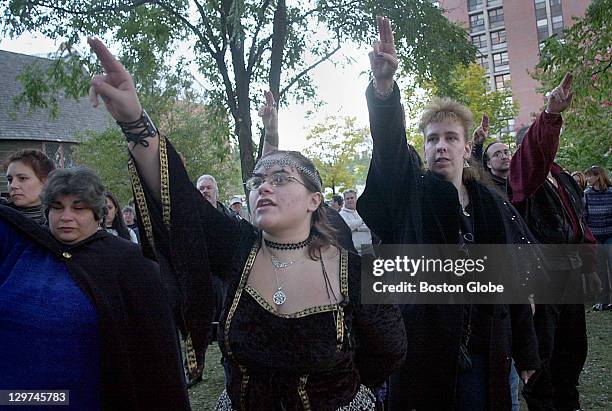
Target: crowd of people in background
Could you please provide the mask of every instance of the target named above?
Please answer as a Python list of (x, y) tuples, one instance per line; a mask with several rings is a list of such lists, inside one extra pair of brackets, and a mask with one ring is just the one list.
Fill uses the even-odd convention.
[(141, 107), (131, 76), (98, 39), (88, 40), (106, 74), (92, 78), (92, 102), (100, 96), (125, 135), (134, 165), (130, 165), (134, 196), (124, 208), (94, 171), (81, 167), (59, 170), (41, 150), (20, 150), (4, 160), (8, 196), (0, 201), (0, 367), (0, 389), (70, 390), (70, 409), (104, 410), (190, 410), (187, 389), (205, 377), (205, 351), (214, 340), (220, 345), (226, 386), (218, 401), (216, 410), (519, 410), (519, 385), (530, 410), (580, 410), (578, 383), (587, 355), (585, 310), (582, 304), (543, 303), (536, 297), (521, 304), (364, 304), (361, 300), (361, 260), (376, 254), (376, 246), (388, 244), (538, 244), (543, 257), (510, 251), (493, 264), (503, 277), (522, 279), (536, 267), (546, 273), (549, 288), (596, 293), (594, 311), (611, 310), (612, 236), (612, 183), (607, 169), (597, 166), (570, 174), (555, 162), (564, 113), (572, 101), (571, 73), (548, 95), (546, 107), (517, 141), (516, 150), (491, 136), (487, 114), (472, 133), (474, 117), (468, 108), (448, 98), (433, 98), (425, 108), (418, 124), (424, 138), (423, 154), (408, 145), (400, 90), (395, 80), (399, 66), (389, 19), (377, 17), (379, 37), (369, 55), (372, 80), (366, 92), (373, 146), (372, 159), (363, 194), (351, 187), (325, 201), (324, 183), (312, 161), (298, 152), (279, 150), (278, 113), (270, 91), (260, 112), (265, 130), (265, 147), (245, 185), (246, 199), (237, 194), (222, 202), (216, 177), (204, 173), (192, 184), (182, 158)]

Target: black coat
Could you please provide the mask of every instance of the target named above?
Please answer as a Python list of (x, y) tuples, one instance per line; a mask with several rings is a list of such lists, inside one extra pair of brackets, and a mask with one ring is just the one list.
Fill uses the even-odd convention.
[(71, 277), (79, 287), (90, 299), (95, 307), (99, 323), (101, 342), (101, 392), (102, 410), (189, 410), (190, 406), (183, 374), (175, 328), (165, 292), (161, 284), (158, 265), (143, 256), (137, 245), (102, 231), (75, 245), (67, 245), (59, 242), (32, 220), (7, 207), (0, 206), (0, 216), (31, 241), (65, 263)]
[[(371, 132), (374, 142), (372, 158), (364, 192), (358, 202), (357, 209), (369, 228), (379, 236), (384, 244), (457, 244), (459, 239), (461, 209), (455, 187), (430, 173), (422, 173), (417, 153), (407, 145), (399, 89), (395, 86), (394, 93), (386, 100), (377, 99), (370, 84), (367, 93)], [(409, 348), (404, 366), (390, 381), (390, 405), (392, 410), (418, 409), (435, 410), (454, 410), (455, 388), (458, 366), (458, 350), (464, 322), (464, 307), (456, 305), (405, 305), (402, 307)], [(489, 410), (510, 410), (509, 370), (511, 354), (521, 370), (538, 368), (537, 344), (530, 308), (525, 304), (515, 306), (499, 305), (487, 306), (487, 328), (491, 333), (488, 341), (489, 383)], [(477, 243), (498, 244), (524, 242), (533, 240), (515, 209), (496, 194), (477, 182), (467, 184), (474, 212), (474, 235)], [(500, 262), (500, 270), (512, 275), (521, 271), (521, 264), (534, 260), (516, 258), (511, 261)]]

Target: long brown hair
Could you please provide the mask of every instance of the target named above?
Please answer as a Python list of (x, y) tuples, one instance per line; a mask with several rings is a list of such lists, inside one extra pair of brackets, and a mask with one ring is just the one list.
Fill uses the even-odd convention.
[[(571, 173), (571, 177), (574, 178), (582, 190), (585, 190), (587, 185), (585, 176), (582, 172), (578, 171)], [(575, 178), (578, 177), (578, 179)]]
[[(318, 260), (322, 257), (322, 250), (332, 245), (340, 248), (337, 239), (337, 232), (331, 225), (328, 218), (323, 199), (322, 199), (317, 209), (312, 212), (310, 233), (313, 237), (311, 242), (308, 247), (308, 254), (311, 259)], [(306, 169), (308, 173), (303, 171), (298, 168), (296, 170), (303, 178), (304, 186), (312, 193), (322, 193), (322, 182), (318, 172), (313, 162), (298, 151), (280, 150), (276, 150), (264, 154), (260, 159), (260, 161), (270, 156), (286, 155), (302, 167)]]
[(608, 187), (612, 187), (612, 182), (609, 177), (607, 171), (603, 167), (597, 166), (593, 166), (585, 171), (586, 176), (590, 176), (592, 175), (597, 177), (597, 181), (596, 181), (595, 185), (599, 186), (599, 190), (604, 190), (608, 188)]

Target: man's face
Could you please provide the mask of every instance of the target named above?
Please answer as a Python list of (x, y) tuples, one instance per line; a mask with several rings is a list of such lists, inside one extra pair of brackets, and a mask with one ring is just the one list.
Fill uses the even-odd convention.
[(215, 183), (211, 179), (205, 178), (200, 180), (197, 187), (200, 192), (204, 198), (208, 201), (214, 206), (216, 207), (217, 201), (217, 191)]
[(353, 192), (349, 192), (344, 194), (344, 207), (348, 209), (353, 210), (356, 208), (356, 194)]
[(242, 208), (242, 204), (237, 202), (232, 204), (231, 203), (230, 207), (234, 212), (238, 213), (240, 212)]
[(445, 120), (441, 122), (428, 124), (425, 129), (425, 156), (430, 170), (450, 182), (462, 177), (464, 161), (469, 158), (471, 150), (470, 143), (466, 141), (464, 128), (459, 122), (452, 120)]
[(506, 172), (509, 170), (512, 154), (507, 145), (500, 143), (493, 143), (487, 150), (486, 154), (488, 159), (487, 163), (488, 167), (495, 172)]
[(339, 211), (341, 209), (341, 205), (340, 207), (339, 203), (332, 199), (331, 204), (330, 206), (337, 211)]

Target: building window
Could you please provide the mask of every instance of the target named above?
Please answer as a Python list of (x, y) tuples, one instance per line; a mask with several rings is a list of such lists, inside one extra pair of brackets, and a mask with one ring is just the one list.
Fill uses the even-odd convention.
[(486, 55), (481, 55), (483, 56), (478, 56), (476, 59), (477, 64), (478, 64), (485, 70), (485, 74), (487, 74), (487, 76), (490, 72), (488, 58)]
[(513, 119), (508, 119), (506, 120), (501, 120), (504, 124), (500, 131), (503, 134), (514, 134), (514, 130), (515, 120)]
[(545, 19), (547, 18), (546, 7), (546, 0), (535, 0), (535, 12), (536, 20)]
[(487, 13), (489, 13), (489, 25), (491, 29), (498, 27), (502, 27), (504, 25), (504, 21), (503, 8), (499, 8), (497, 9), (491, 10)]
[(561, 0), (549, 0), (549, 3), (551, 16), (561, 16), (562, 14)]
[(560, 16), (556, 16), (552, 18), (552, 24), (553, 34), (555, 34), (560, 35), (562, 32), (564, 27), (563, 24), (563, 18), (560, 14)]
[(503, 48), (506, 44), (506, 33), (505, 29), (500, 31), (490, 33), (491, 43), (492, 49), (496, 49)]
[(468, 3), (468, 11), (474, 11), (482, 9), (483, 0), (469, 0)]
[(548, 38), (549, 37), (548, 26), (548, 22), (546, 19), (542, 19), (536, 21), (537, 27), (538, 41), (541, 42)]
[(495, 80), (496, 90), (504, 90), (509, 89), (510, 83), (510, 74), (503, 74), (505, 75), (501, 75), (495, 76)]
[(482, 35), (471, 36), (472, 44), (478, 49), (487, 47), (486, 34), (482, 34)]
[(504, 70), (508, 68), (508, 54), (507, 52), (503, 52), (501, 53), (493, 54), (493, 60), (494, 66), (496, 71), (500, 71)]
[(478, 14), (471, 15), (470, 18), (470, 32), (472, 33), (484, 30), (484, 20), (483, 13), (476, 13)]

